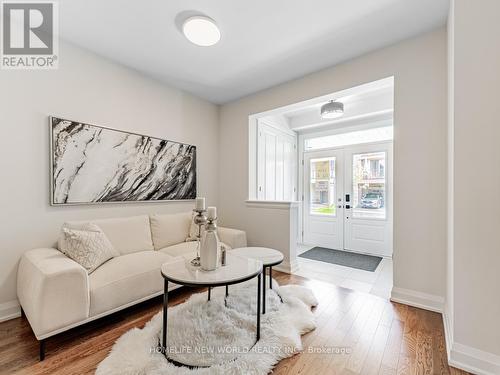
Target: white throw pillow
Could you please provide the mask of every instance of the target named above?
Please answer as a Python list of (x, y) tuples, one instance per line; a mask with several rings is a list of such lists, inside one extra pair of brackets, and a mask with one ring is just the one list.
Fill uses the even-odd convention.
[[(66, 237), (64, 234), (64, 229), (73, 229), (83, 231), (102, 232), (108, 241), (110, 242), (109, 239), (99, 226), (93, 222), (65, 222), (62, 227), (58, 241), (58, 250), (62, 252), (63, 254), (68, 255), (66, 250), (68, 246), (66, 242)], [(113, 253), (113, 257), (117, 257), (121, 255), (119, 251), (111, 244), (112, 249)]]
[(60, 250), (66, 255), (84, 267), (90, 275), (91, 273), (101, 265), (116, 255), (116, 251), (104, 233), (94, 224), (88, 223), (83, 230), (66, 227), (62, 228), (61, 238), (59, 242)]

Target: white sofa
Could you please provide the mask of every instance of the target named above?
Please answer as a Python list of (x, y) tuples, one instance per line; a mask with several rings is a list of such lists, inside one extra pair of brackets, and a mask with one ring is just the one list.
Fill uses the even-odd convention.
[[(195, 256), (197, 242), (186, 242), (191, 224), (191, 213), (127, 217), (90, 221), (101, 228), (120, 255), (106, 262), (89, 275), (83, 267), (54, 248), (41, 248), (28, 251), (23, 255), (18, 268), (17, 291), (19, 301), (36, 337), (40, 342), (40, 357), (44, 358), (44, 339), (79, 325), (96, 319), (159, 295), (163, 293), (163, 279), (160, 272), (161, 265), (179, 256), (191, 259)], [(229, 248), (246, 247), (246, 235), (243, 231), (219, 227), (218, 234), (221, 241)], [(74, 222), (69, 225), (78, 225), (84, 222)], [(172, 289), (179, 287), (170, 283)]]

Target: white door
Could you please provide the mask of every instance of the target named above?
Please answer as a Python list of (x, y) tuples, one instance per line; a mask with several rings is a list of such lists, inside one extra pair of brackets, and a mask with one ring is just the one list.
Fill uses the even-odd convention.
[(343, 155), (342, 151), (325, 151), (307, 153), (304, 158), (304, 193), (305, 198), (304, 203), (304, 243), (313, 244), (324, 247), (338, 249), (343, 248), (343, 233), (344, 215), (342, 202), (343, 192)]
[(334, 249), (342, 249), (385, 256), (392, 256), (392, 142), (361, 145), (332, 150), (304, 153), (304, 192), (303, 243)]
[(345, 162), (345, 223), (345, 230), (344, 249), (386, 256), (392, 256), (392, 190), (392, 142), (373, 145), (363, 145), (346, 148), (344, 152)]

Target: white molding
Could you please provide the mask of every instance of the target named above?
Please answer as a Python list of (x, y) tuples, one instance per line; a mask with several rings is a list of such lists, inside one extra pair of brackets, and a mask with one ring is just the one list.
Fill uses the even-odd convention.
[[(261, 123), (262, 124), (269, 126), (278, 131), (285, 134), (286, 135), (296, 138), (297, 136), (296, 132), (293, 130), (289, 128), (288, 129), (273, 122), (270, 118), (266, 116), (267, 117), (261, 117), (257, 118), (257, 125), (258, 127)], [(284, 120), (288, 122), (287, 118), (285, 116), (281, 116), (285, 119)]]
[(490, 353), (465, 345), (459, 343), (453, 342), (451, 346), (450, 353), (448, 361), (451, 366), (462, 369), (469, 372), (480, 375), (495, 375), (500, 374), (500, 356)]
[(448, 359), (450, 358), (451, 343), (453, 342), (453, 331), (451, 318), (449, 313), (447, 304), (445, 304), (444, 309), (442, 316), (444, 331), (447, 355)]
[(444, 308), (444, 298), (440, 296), (425, 293), (407, 289), (395, 287), (393, 287), (391, 292), (391, 296), (390, 301), (396, 302), (431, 311), (435, 312), (442, 313)]
[(460, 343), (454, 342), (452, 324), (448, 309), (445, 307), (443, 314), (443, 322), (445, 334), (446, 347), (449, 365), (478, 375), (491, 375), (500, 374), (500, 356), (477, 349)]
[(292, 201), (274, 201), (252, 200), (247, 200), (246, 203), (247, 207), (254, 208), (280, 209), (289, 210), (289, 209), (294, 207), (298, 207), (298, 206), (300, 202)]
[(22, 316), (21, 315), (21, 308), (18, 301), (17, 300), (13, 300), (0, 304), (0, 322), (2, 322)]
[(392, 126), (393, 112), (395, 111), (391, 108), (373, 112), (366, 113), (336, 120), (319, 122), (315, 124), (310, 124), (303, 126), (299, 126), (292, 128), (292, 129), (300, 134), (308, 135), (312, 133), (328, 131), (335, 129), (341, 130), (358, 126), (362, 126), (368, 122), (382, 122), (391, 121)]
[(285, 261), (279, 265), (278, 266), (274, 266), (273, 269), (282, 272), (290, 274), (296, 273), (299, 269), (299, 265), (297, 260), (291, 261), (293, 262)]
[(250, 118), (254, 118), (266, 116), (271, 116), (288, 112), (311, 106), (341, 97), (353, 95), (362, 91), (366, 92), (383, 89), (389, 87), (393, 87), (394, 83), (394, 76), (389, 76), (378, 80), (365, 83), (363, 83), (357, 86), (351, 87), (328, 94), (282, 106), (274, 109), (262, 111), (262, 112), (250, 115)]
[(493, 375), (500, 374), (500, 356), (471, 347), (454, 341), (454, 337), (451, 317), (448, 310), (443, 297), (401, 288), (393, 287), (391, 294), (391, 301), (397, 302), (424, 309), (440, 313), (442, 313), (442, 315), (448, 360), (449, 365), (479, 375)]

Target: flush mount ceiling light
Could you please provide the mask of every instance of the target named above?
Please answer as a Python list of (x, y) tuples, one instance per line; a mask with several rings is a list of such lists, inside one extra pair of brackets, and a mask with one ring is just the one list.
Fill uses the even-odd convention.
[(183, 24), (182, 29), (183, 33), (188, 40), (194, 44), (201, 46), (210, 46), (214, 45), (219, 41), (221, 37), (221, 33), (214, 20), (208, 17), (204, 16), (194, 16), (186, 19)]
[(337, 118), (343, 116), (344, 112), (344, 104), (341, 102), (339, 102), (332, 100), (322, 106), (321, 107), (321, 117), (324, 119), (332, 119)]

